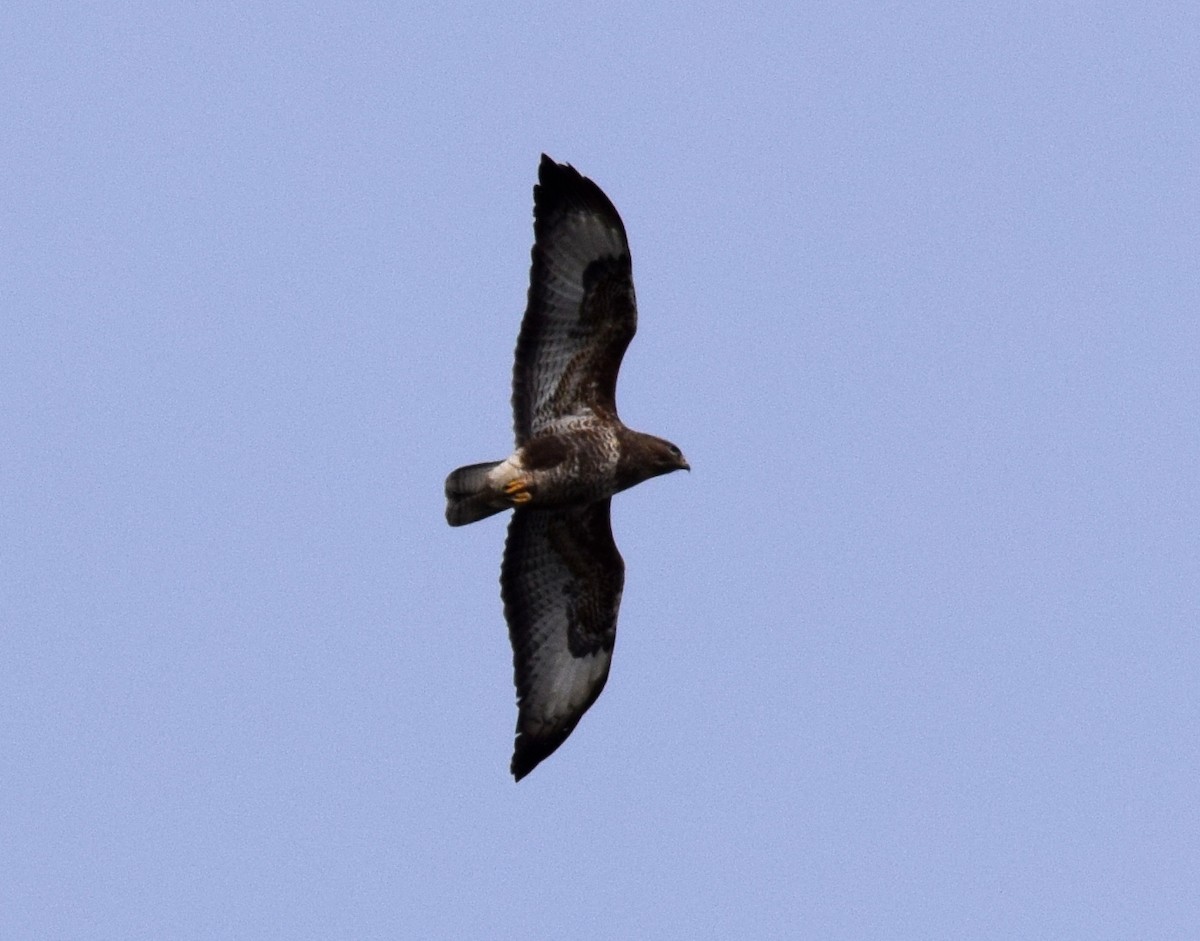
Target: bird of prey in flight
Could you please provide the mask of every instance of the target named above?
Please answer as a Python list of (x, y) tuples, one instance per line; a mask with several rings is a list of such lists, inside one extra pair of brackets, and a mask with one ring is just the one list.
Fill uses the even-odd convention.
[(622, 221), (610, 200), (593, 181), (543, 155), (534, 192), (534, 240), (528, 300), (516, 347), (512, 394), (516, 450), (507, 459), (457, 468), (445, 480), (448, 524), (461, 526), (512, 508), (501, 572), (501, 592), (512, 645), (519, 712), (511, 773), (519, 781), (565, 741), (603, 689), (609, 673), (625, 567), (610, 527), (610, 500), (616, 493), (655, 476), (690, 467), (678, 447), (666, 440), (629, 429), (618, 418), (615, 396), (619, 364), (636, 330), (636, 307), (629, 248)]

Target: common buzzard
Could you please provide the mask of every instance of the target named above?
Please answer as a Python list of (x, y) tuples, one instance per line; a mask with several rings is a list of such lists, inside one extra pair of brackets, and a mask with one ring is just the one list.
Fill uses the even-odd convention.
[(689, 467), (679, 448), (666, 440), (625, 428), (616, 413), (615, 386), (622, 357), (637, 328), (630, 253), (623, 224), (613, 204), (593, 181), (543, 155), (534, 192), (534, 241), (528, 300), (516, 347), (512, 395), (516, 449), (506, 460), (459, 467), (445, 480), (448, 524), (461, 526), (513, 508), (501, 571), (501, 592), (512, 645), (519, 712), (511, 771), (518, 781), (564, 742), (603, 689), (609, 672), (625, 569), (610, 528), (610, 496), (654, 476)]

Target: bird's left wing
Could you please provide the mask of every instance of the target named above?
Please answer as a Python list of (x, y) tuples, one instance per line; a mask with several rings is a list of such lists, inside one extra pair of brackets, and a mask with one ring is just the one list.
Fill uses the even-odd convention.
[(518, 781), (563, 743), (604, 688), (610, 666), (624, 578), (624, 564), (612, 537), (608, 499), (587, 506), (517, 510), (510, 523), (501, 574), (501, 590), (512, 643), (519, 712), (512, 773)]
[(636, 330), (637, 316), (630, 255), (623, 223), (610, 200), (597, 185), (568, 165), (560, 165), (543, 155), (534, 196), (534, 240), (528, 301), (516, 347), (513, 380), (514, 426), (518, 445), (555, 425), (560, 419), (589, 414), (605, 419), (616, 418), (615, 388), (622, 357)]

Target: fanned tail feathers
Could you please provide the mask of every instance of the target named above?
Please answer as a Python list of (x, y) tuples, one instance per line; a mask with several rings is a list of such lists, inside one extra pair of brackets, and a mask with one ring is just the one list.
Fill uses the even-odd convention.
[(445, 494), (447, 499), (446, 518), (450, 526), (462, 526), (486, 518), (505, 509), (505, 505), (494, 505), (487, 489), (487, 474), (502, 462), (494, 461), (464, 466), (452, 471), (445, 481)]

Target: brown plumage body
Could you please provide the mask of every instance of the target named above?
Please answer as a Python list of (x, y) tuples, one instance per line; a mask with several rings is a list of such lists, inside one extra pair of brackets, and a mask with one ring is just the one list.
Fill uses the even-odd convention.
[[(618, 422), (581, 422), (578, 428), (566, 433), (546, 433), (530, 440), (505, 461), (469, 466), (455, 471), (447, 481), (447, 519), (451, 526), (465, 525), (507, 509), (552, 507), (596, 502), (650, 478), (687, 467), (677, 447), (662, 439), (629, 429)], [(508, 489), (515, 480), (524, 483), (517, 495), (510, 493)]]

